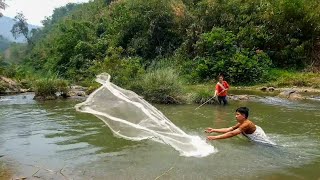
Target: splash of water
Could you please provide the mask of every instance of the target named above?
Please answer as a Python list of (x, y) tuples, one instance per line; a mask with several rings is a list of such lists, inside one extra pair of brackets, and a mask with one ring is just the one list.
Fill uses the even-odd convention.
[(169, 145), (178, 151), (179, 151), (182, 156), (186, 156), (203, 157), (215, 152), (214, 147), (208, 144), (198, 136), (192, 136), (187, 134), (175, 125), (158, 110), (135, 93), (131, 91), (123, 89), (110, 82), (110, 75), (106, 73), (98, 74), (96, 81), (103, 85), (95, 91), (88, 97), (86, 101), (75, 106), (76, 110), (82, 112), (90, 113), (96, 116), (104, 122), (110, 128), (114, 135), (128, 140), (139, 141), (149, 139)]

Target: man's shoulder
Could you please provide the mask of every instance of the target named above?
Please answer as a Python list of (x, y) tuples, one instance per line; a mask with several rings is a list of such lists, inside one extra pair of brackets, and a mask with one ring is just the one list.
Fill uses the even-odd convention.
[(241, 123), (240, 126), (242, 127), (250, 125), (252, 122), (251, 121), (247, 119), (247, 120)]
[(250, 124), (255, 125), (251, 120), (247, 119), (245, 123), (248, 125), (252, 125)]

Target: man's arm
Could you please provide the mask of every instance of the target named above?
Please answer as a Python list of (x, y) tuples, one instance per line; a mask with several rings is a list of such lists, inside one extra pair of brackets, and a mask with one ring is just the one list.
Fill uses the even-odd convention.
[(218, 92), (217, 85), (217, 84), (215, 86), (214, 96), (215, 98)]
[(225, 80), (225, 86), (226, 84), (225, 91), (228, 91), (230, 86), (229, 85)]
[(213, 132), (222, 133), (226, 133), (232, 131), (236, 129), (240, 126), (240, 123), (235, 124), (237, 125), (227, 128), (222, 128), (218, 129), (208, 128), (204, 131), (207, 133), (211, 133)]
[[(228, 87), (224, 87), (224, 85), (222, 85), (226, 83), (220, 84), (222, 83), (218, 82), (216, 85), (215, 96), (214, 94), (215, 97), (218, 96), (224, 92), (229, 90), (229, 86), (227, 83), (226, 86)], [(221, 90), (219, 93), (218, 89), (219, 90), (219, 86)]]
[(231, 127), (227, 128), (222, 128), (218, 129), (208, 128), (205, 130), (206, 133), (210, 133), (214, 132), (221, 133), (225, 133), (233, 130), (233, 128)]
[(213, 140), (224, 139), (232, 137), (237, 135), (241, 133), (241, 130), (238, 128), (234, 130), (223, 134), (222, 135), (212, 136), (207, 136), (208, 141), (209, 140)]

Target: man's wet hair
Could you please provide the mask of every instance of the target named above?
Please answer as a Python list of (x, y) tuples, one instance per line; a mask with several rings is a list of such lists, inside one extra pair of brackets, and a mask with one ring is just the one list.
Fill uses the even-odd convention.
[(236, 112), (240, 112), (239, 113), (244, 115), (246, 119), (247, 117), (248, 119), (249, 113), (249, 109), (246, 107), (240, 107), (236, 109)]

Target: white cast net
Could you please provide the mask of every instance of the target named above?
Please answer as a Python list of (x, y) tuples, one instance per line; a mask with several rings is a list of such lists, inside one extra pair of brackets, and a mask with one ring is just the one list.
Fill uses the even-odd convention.
[(178, 151), (184, 156), (190, 156), (203, 157), (215, 152), (214, 147), (208, 144), (198, 136), (192, 136), (187, 134), (177, 127), (158, 110), (135, 93), (131, 91), (123, 89), (110, 82), (110, 75), (106, 73), (98, 74), (96, 81), (100, 83), (102, 86), (91, 94), (90, 95), (85, 102), (76, 105), (76, 110), (82, 112), (90, 113), (96, 116), (106, 124), (116, 136), (129, 140), (138, 141), (148, 139), (163, 143), (171, 146)]

